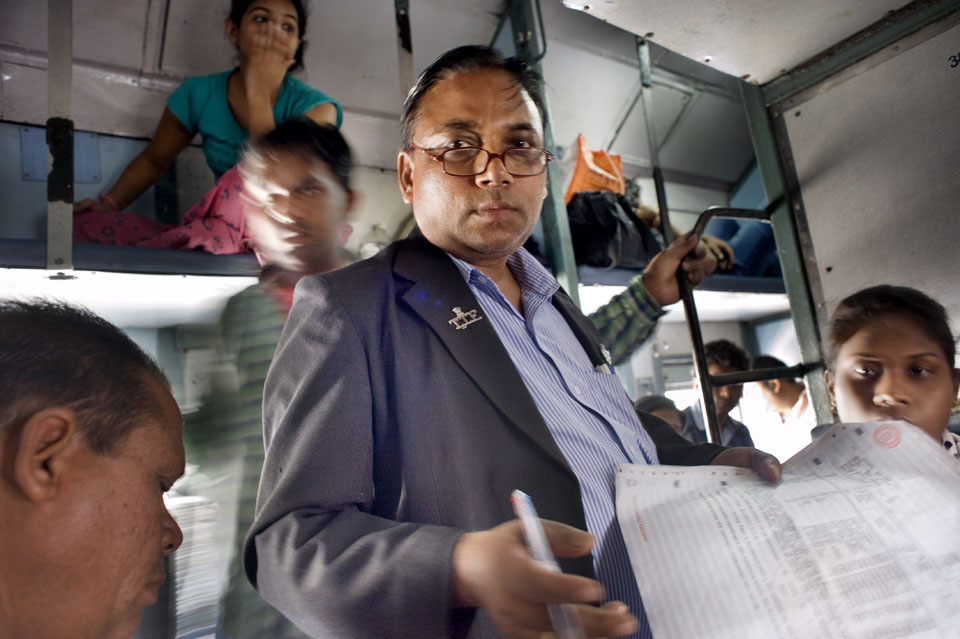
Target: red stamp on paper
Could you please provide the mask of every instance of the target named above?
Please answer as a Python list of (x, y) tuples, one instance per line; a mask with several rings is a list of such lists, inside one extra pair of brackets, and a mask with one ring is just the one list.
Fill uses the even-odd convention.
[(875, 444), (881, 448), (889, 449), (896, 447), (901, 441), (902, 437), (898, 428), (891, 424), (884, 424), (877, 427), (873, 433), (873, 437)]

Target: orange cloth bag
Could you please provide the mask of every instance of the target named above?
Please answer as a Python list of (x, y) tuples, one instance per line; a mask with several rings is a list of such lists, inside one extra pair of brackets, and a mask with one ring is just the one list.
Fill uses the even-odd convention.
[(604, 151), (592, 151), (588, 148), (585, 136), (578, 133), (577, 144), (578, 149), (576, 163), (571, 181), (565, 195), (565, 201), (568, 205), (575, 193), (586, 191), (605, 191), (623, 194), (625, 190), (625, 182), (623, 177), (621, 156), (614, 154), (610, 154)]

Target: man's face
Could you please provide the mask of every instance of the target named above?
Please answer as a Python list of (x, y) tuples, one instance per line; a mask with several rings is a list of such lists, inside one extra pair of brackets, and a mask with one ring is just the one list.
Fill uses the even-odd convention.
[(415, 219), (424, 236), (433, 244), (462, 259), (477, 265), (496, 264), (518, 249), (531, 233), (537, 221), (546, 192), (546, 173), (528, 177), (515, 177), (507, 172), (501, 159), (491, 159), (484, 173), (469, 177), (446, 176), (435, 157), (441, 150), (463, 146), (478, 146), (496, 154), (512, 148), (542, 148), (543, 124), (534, 103), (509, 73), (497, 70), (482, 70), (455, 75), (438, 81), (422, 99), (415, 122), (413, 140), (417, 146), (436, 151), (428, 152), (416, 148), (399, 153), (398, 170), (401, 190), (405, 202), (412, 203)]
[[(728, 415), (731, 410), (737, 405), (742, 395), (742, 385), (714, 387), (713, 391), (713, 397), (717, 413), (718, 420), (722, 422)], [(739, 369), (710, 364), (708, 368), (709, 375), (718, 375), (726, 373), (741, 372)]]
[(246, 207), (247, 219), (256, 248), (262, 260), (299, 273), (311, 274), (328, 271), (339, 266), (342, 247), (350, 230), (346, 224), (346, 216), (352, 204), (352, 194), (348, 193), (335, 178), (326, 163), (319, 159), (308, 160), (294, 153), (279, 153), (266, 156), (264, 168), (258, 170), (244, 169), (246, 188), (249, 199)]
[(164, 505), (163, 494), (184, 471), (181, 414), (169, 392), (150, 377), (152, 391), (161, 410), (126, 435), (109, 455), (98, 455), (82, 445), (65, 480), (57, 531), (50, 531), (53, 552), (58, 554), (60, 592), (52, 593), (64, 611), (75, 619), (79, 637), (87, 629), (96, 630), (94, 636), (110, 638), (129, 637), (135, 631), (144, 608), (155, 602), (164, 577), (163, 558), (173, 552), (183, 541), (181, 530)]

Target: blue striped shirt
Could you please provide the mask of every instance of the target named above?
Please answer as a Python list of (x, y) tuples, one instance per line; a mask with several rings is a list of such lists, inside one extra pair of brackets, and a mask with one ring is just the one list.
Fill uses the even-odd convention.
[(640, 595), (616, 517), (614, 495), (616, 466), (622, 463), (657, 464), (655, 446), (642, 426), (617, 376), (611, 372), (597, 371), (561, 313), (551, 304), (551, 297), (559, 288), (558, 282), (522, 247), (507, 259), (508, 266), (520, 285), (522, 314), (514, 308), (491, 279), (469, 263), (451, 256), (503, 343), (569, 466), (578, 478), (588, 531), (597, 538), (593, 553), (594, 566), (598, 579), (605, 587), (608, 600), (622, 600), (639, 619), (639, 630), (633, 637), (650, 638), (651, 634), (643, 609)]

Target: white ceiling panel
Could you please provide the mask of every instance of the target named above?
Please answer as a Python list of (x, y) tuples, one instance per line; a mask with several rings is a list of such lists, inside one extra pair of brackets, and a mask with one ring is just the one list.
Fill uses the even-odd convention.
[(960, 299), (957, 294), (957, 275), (960, 271), (960, 225), (958, 221), (960, 194), (957, 166), (960, 137), (958, 68), (949, 67), (949, 56), (956, 55), (960, 38), (960, 24), (907, 50), (899, 42), (900, 53), (784, 113), (824, 292), (828, 308), (858, 288), (886, 283), (918, 287), (945, 304), (955, 323), (960, 319)]
[(47, 118), (47, 95), (46, 74), (45, 70), (6, 62), (3, 65), (3, 79), (2, 104), (0, 108), (3, 119), (16, 122), (45, 123)]
[[(639, 65), (636, 36), (582, 12), (564, 8), (559, 0), (541, 2), (547, 39), (547, 52), (542, 62), (547, 94), (550, 100), (556, 142), (562, 146), (570, 146), (579, 131), (585, 133), (592, 148), (599, 149), (614, 141), (610, 150), (620, 154), (628, 165), (647, 168), (651, 166), (642, 99), (626, 114), (639, 88)], [(650, 47), (656, 82), (653, 89), (653, 121), (660, 143), (660, 160), (662, 168), (704, 178), (716, 183), (734, 184), (752, 161), (753, 153), (736, 79), (717, 70), (686, 59), (655, 44)], [(622, 120), (624, 125), (614, 140), (616, 128)]]
[[(139, 68), (142, 58), (144, 30), (146, 22), (148, 0), (129, 0), (107, 3), (102, 0), (73, 0), (73, 51), (76, 58), (99, 63)], [(47, 51), (47, 2), (35, 0), (3, 0), (0, 22), (0, 42), (19, 47), (40, 51)]]
[(382, 0), (326, 0), (322, 2), (316, 0), (312, 2), (307, 37), (308, 43), (305, 57), (306, 79), (312, 86), (336, 98), (347, 109), (369, 113), (399, 114), (402, 97), (399, 80), (396, 25), (393, 3)]
[(0, 39), (3, 43), (25, 48), (45, 51), (47, 40), (47, 3), (34, 0), (4, 0), (2, 10), (3, 17), (0, 21)]
[(882, 18), (888, 12), (908, 5), (908, 0), (807, 0), (803, 2), (767, 2), (763, 0), (676, 0), (672, 2), (657, 0), (562, 0), (566, 6), (583, 11), (628, 31), (641, 35), (652, 33), (650, 40), (695, 60), (708, 61), (711, 66), (737, 77), (749, 76), (751, 81), (764, 83), (793, 68)]
[[(616, 138), (611, 151), (621, 154), (626, 162), (637, 166), (650, 167), (649, 142), (647, 136), (644, 105), (642, 99), (637, 102)], [(654, 105), (653, 114), (654, 129), (663, 149), (662, 142), (680, 118), (684, 106), (692, 101), (692, 93), (681, 92), (673, 88), (655, 85), (652, 92)]]
[(224, 22), (228, 15), (229, 3), (221, 1), (197, 0), (169, 0), (161, 67), (163, 73), (178, 77), (207, 74), (229, 69), (236, 63), (235, 50), (225, 35)]
[(697, 175), (706, 176), (732, 184), (738, 181), (753, 160), (754, 153), (750, 140), (748, 127), (742, 104), (709, 92), (703, 92), (698, 95), (661, 148), (661, 160), (663, 167)]
[(582, 12), (565, 8), (560, 0), (539, 0), (548, 41), (547, 56), (550, 56), (550, 48), (554, 42), (561, 42), (578, 49), (591, 51), (598, 55), (616, 60), (629, 65), (636, 65), (637, 53), (635, 38), (633, 34), (600, 21)]
[[(73, 44), (74, 55), (79, 59), (106, 64), (140, 68), (143, 56), (143, 46), (145, 26), (147, 21), (148, 0), (125, 0), (121, 2), (107, 2), (103, 0), (73, 0), (73, 21), (74, 25)], [(32, 6), (41, 5), (45, 2), (32, 2)]]
[(461, 45), (490, 43), (506, 4), (505, 0), (410, 0), (410, 17), (413, 46), (413, 69), (415, 77), (437, 57), (446, 51)]
[(545, 91), (550, 105), (554, 137), (558, 144), (566, 146), (574, 143), (579, 132), (585, 135), (592, 148), (599, 149), (611, 130), (615, 126), (638, 80), (638, 72), (636, 67), (601, 57), (593, 52), (579, 49), (565, 43), (551, 41), (548, 45), (548, 51), (541, 64), (545, 81)]

